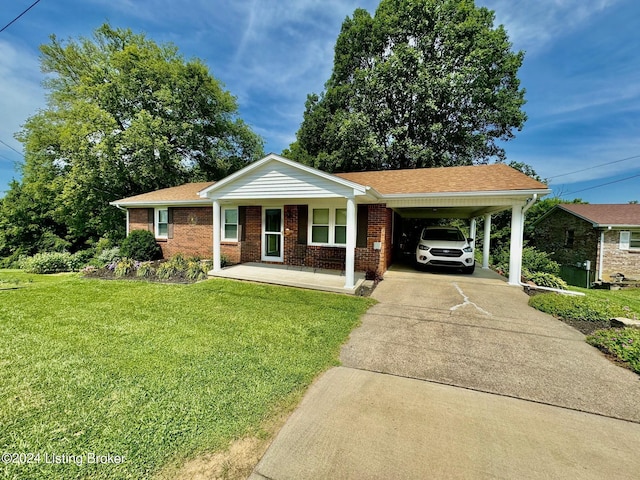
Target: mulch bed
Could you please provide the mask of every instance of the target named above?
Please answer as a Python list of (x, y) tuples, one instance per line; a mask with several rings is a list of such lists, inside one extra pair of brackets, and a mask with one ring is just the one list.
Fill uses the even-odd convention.
[(605, 320), (593, 321), (572, 319), (558, 318), (560, 320), (576, 329), (585, 335), (590, 335), (596, 330), (612, 328), (610, 322)]

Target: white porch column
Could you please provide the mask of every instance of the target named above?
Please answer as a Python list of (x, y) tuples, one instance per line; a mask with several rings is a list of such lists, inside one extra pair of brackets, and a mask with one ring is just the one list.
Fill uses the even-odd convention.
[(491, 214), (486, 214), (484, 217), (484, 227), (483, 250), (483, 254), (482, 269), (488, 269), (489, 267), (490, 243), (491, 225)]
[(478, 221), (474, 218), (473, 218), (470, 223), (470, 239), (471, 237), (474, 241), (474, 245), (476, 242), (475, 243), (476, 238), (477, 222)]
[(356, 205), (353, 197), (347, 197), (347, 204), (346, 246), (345, 263), (345, 289), (353, 289), (355, 286), (355, 249), (356, 245), (357, 223)]
[(218, 200), (214, 200), (213, 203), (213, 271), (218, 273), (221, 269), (221, 212), (220, 205)]
[(524, 218), (522, 211), (522, 205), (519, 204), (512, 207), (511, 231), (510, 248), (509, 275), (508, 283), (512, 285), (520, 285), (521, 277), (523, 240)]

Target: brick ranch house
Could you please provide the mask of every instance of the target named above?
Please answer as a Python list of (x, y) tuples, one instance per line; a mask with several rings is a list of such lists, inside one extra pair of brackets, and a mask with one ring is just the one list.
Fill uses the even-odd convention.
[(550, 192), (545, 185), (504, 164), (457, 167), (329, 174), (271, 153), (264, 158), (217, 182), (192, 183), (135, 196), (112, 202), (114, 206), (126, 210), (127, 230), (144, 229), (154, 232), (165, 257), (178, 253), (213, 258), (214, 272), (221, 269), (220, 254), (224, 255), (233, 263), (258, 262), (345, 270), (345, 290), (353, 289), (355, 272), (374, 270), (384, 273), (391, 264), (400, 224), (404, 218), (463, 218), (471, 220), (471, 237), (475, 236), (475, 218), (485, 218), (485, 241), (483, 253), (483, 267), (488, 268), (491, 214), (510, 208), (512, 215), (511, 269), (509, 283), (516, 285), (520, 282), (524, 212), (539, 197)]
[(640, 279), (640, 204), (560, 204), (553, 208), (536, 222), (535, 227), (534, 243), (538, 248), (551, 254), (553, 259), (562, 264), (582, 264), (588, 260), (591, 265), (591, 270), (595, 270), (597, 280), (608, 282), (614, 276), (621, 274), (629, 278)]

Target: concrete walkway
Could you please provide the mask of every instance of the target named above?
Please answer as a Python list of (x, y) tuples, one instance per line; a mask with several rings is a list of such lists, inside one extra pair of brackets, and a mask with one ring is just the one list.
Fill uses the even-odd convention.
[(345, 276), (340, 270), (316, 269), (306, 267), (288, 266), (272, 264), (254, 263), (244, 263), (224, 268), (218, 272), (210, 271), (209, 276), (264, 283), (341, 293), (355, 294), (365, 281), (363, 273), (356, 273), (355, 287), (351, 289), (345, 289)]
[(315, 479), (319, 478), (354, 479), (512, 479), (636, 479), (640, 470), (640, 377), (607, 361), (598, 351), (584, 342), (584, 336), (566, 325), (527, 306), (528, 297), (517, 288), (506, 285), (500, 277), (481, 271), (473, 275), (419, 273), (401, 269), (389, 272), (373, 294), (380, 303), (369, 310), (341, 352), (343, 366), (329, 370), (313, 386), (282, 429), (252, 475), (251, 480)]

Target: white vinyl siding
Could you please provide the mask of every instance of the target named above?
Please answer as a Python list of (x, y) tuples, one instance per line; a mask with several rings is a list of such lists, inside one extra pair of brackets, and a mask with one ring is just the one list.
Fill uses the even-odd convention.
[(215, 195), (219, 198), (227, 200), (256, 198), (260, 199), (305, 198), (328, 198), (345, 197), (353, 194), (353, 189), (340, 184), (336, 181), (298, 169), (288, 165), (281, 164), (277, 165), (268, 164), (248, 173), (242, 177), (241, 181), (233, 182), (221, 188)]

